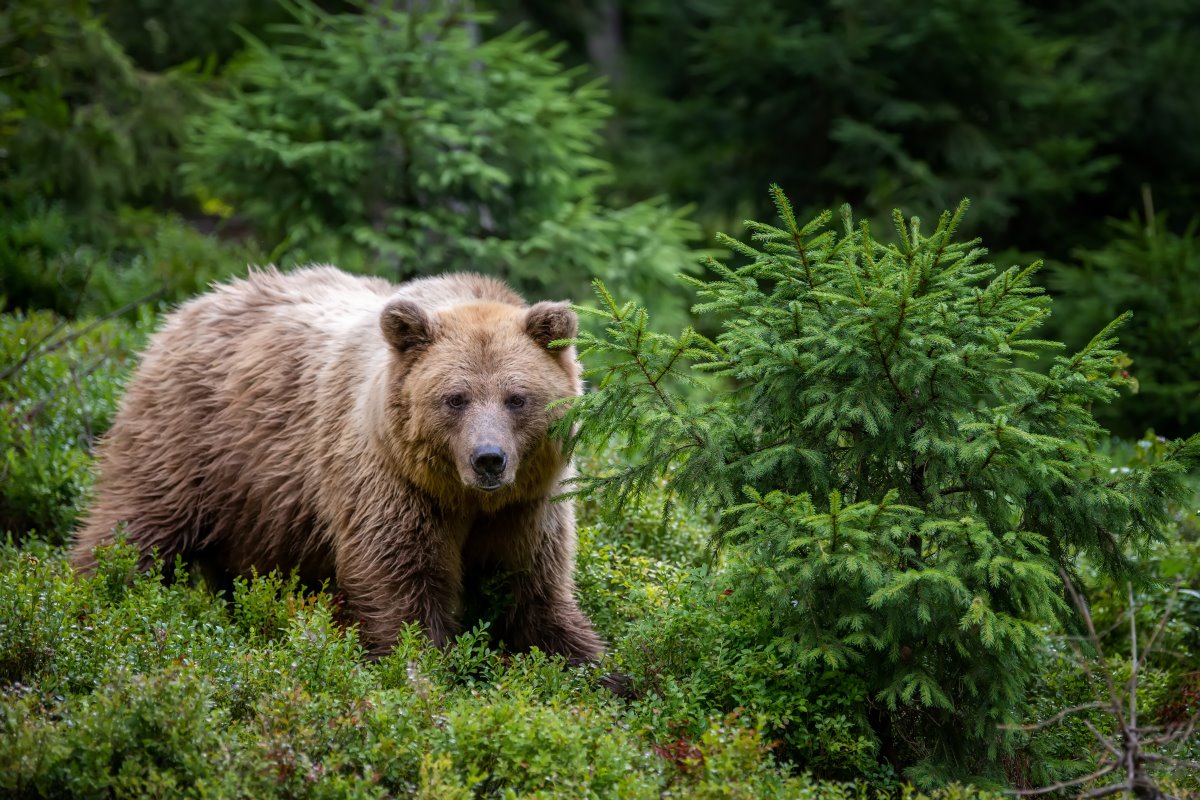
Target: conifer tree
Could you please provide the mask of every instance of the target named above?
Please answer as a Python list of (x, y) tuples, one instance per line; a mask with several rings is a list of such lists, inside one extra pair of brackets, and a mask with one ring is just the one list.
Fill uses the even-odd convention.
[[(619, 302), (599, 283), (600, 309), (583, 310), (604, 320), (607, 331), (577, 340), (596, 390), (572, 404), (562, 424), (574, 444), (625, 440), (636, 457), (613, 474), (583, 477), (577, 490), (598, 494), (613, 512), (664, 477), (678, 501), (712, 504), (720, 513), (721, 580), (737, 603), (768, 610), (766, 640), (800, 670), (840, 669), (864, 679), (877, 709), (876, 732), (916, 779), (995, 773), (1012, 736), (998, 727), (1021, 719), (1024, 691), (1045, 632), (1069, 614), (1058, 573), (1083, 553), (1112, 574), (1129, 571), (1129, 554), (1159, 535), (1169, 498), (1182, 496), (1182, 474), (1200, 459), (1200, 436), (1172, 444), (1170, 458), (1144, 470), (1113, 474), (1095, 447), (1107, 435), (1089, 409), (1114, 398), (1123, 379), (1115, 368), (1117, 318), (1073, 356), (1035, 333), (1049, 313), (1050, 300), (1031, 280), (1039, 264), (1001, 270), (987, 263), (980, 243), (954, 241), (967, 204), (941, 217), (932, 233), (894, 213), (895, 242), (884, 243), (842, 209), (840, 231), (829, 227), (830, 212), (800, 226), (782, 190), (771, 187), (781, 226), (750, 222), (754, 245), (724, 237), (723, 244), (748, 260), (738, 268), (710, 261), (711, 278), (689, 280), (703, 301), (693, 310), (722, 320), (715, 341), (689, 329), (676, 337), (652, 331), (645, 308)], [(1024, 366), (1039, 359), (1051, 360), (1044, 373)]]
[(1085, 342), (1090, 328), (1120, 310), (1129, 309), (1135, 314), (1123, 336), (1124, 347), (1131, 360), (1128, 370), (1137, 382), (1136, 393), (1127, 393), (1114, 405), (1097, 409), (1097, 416), (1119, 435), (1136, 438), (1150, 428), (1166, 436), (1182, 435), (1200, 428), (1200, 294), (1194, 290), (1200, 275), (1200, 218), (1196, 218), (1179, 232), (1173, 231), (1162, 214), (1144, 219), (1109, 220), (1110, 240), (1103, 248), (1075, 250), (1070, 263), (1055, 265), (1047, 284), (1061, 299), (1050, 325), (1067, 342)]
[(620, 283), (645, 298), (660, 293), (673, 274), (695, 261), (687, 244), (696, 231), (684, 214), (656, 200), (610, 207), (601, 192), (612, 177), (609, 165), (594, 154), (610, 108), (600, 87), (563, 68), (541, 38), (516, 31), (477, 42), (478, 26), (489, 18), (448, 0), (413, 3), (352, 1), (349, 13), (328, 13), (308, 0), (287, 3), (295, 19), (270, 31), (288, 45), (271, 47), (254, 40), (225, 74), (230, 90), (196, 120), (184, 170), (193, 191), (223, 201), (252, 224), (282, 262), (336, 261), (342, 266), (367, 268), (403, 278), (458, 268), (500, 274), (529, 295), (563, 297), (594, 276)]

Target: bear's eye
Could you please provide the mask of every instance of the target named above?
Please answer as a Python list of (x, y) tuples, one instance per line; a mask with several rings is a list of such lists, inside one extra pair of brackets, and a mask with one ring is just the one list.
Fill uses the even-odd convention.
[(462, 409), (467, 403), (467, 398), (462, 394), (454, 394), (447, 397), (445, 401), (447, 406), (453, 409)]
[(512, 409), (518, 409), (523, 408), (526, 404), (526, 398), (521, 395), (513, 395), (508, 398), (506, 402), (507, 406)]

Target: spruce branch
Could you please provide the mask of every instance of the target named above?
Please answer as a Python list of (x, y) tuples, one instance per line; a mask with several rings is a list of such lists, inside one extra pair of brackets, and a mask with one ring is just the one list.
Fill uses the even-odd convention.
[[(770, 193), (775, 205), (791, 236), (795, 249), (801, 260), (810, 292), (817, 288), (812, 273), (807, 251), (802, 241), (800, 230), (790, 203), (779, 184), (771, 184)], [(819, 298), (814, 297), (814, 303), (818, 311), (823, 310)]]

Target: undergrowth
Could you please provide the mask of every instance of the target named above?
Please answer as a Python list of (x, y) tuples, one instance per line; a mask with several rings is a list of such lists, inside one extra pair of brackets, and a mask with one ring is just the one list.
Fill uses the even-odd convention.
[[(852, 798), (874, 796), (864, 787), (821, 782), (791, 773), (773, 757), (774, 745), (748, 713), (714, 717), (663, 739), (650, 723), (649, 699), (629, 705), (599, 685), (599, 668), (570, 668), (540, 653), (504, 654), (490, 647), (486, 630), (476, 627), (446, 651), (433, 650), (415, 627), (404, 630), (392, 655), (370, 663), (329, 593), (310, 593), (275, 574), (237, 582), (229, 600), (190, 580), (162, 581), (160, 570), (138, 574), (134, 550), (121, 542), (104, 552), (94, 576), (75, 576), (59, 549), (40, 541), (0, 546), (0, 790), (8, 796), (136, 797), (147, 796), (242, 797), (737, 797)], [(973, 791), (950, 789), (938, 797), (983, 797)]]

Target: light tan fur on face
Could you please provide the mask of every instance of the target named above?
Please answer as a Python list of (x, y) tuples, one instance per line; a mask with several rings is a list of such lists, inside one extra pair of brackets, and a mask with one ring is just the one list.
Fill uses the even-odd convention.
[[(169, 565), (178, 554), (233, 574), (298, 567), (308, 579), (335, 578), (361, 622), (361, 637), (375, 653), (387, 652), (404, 622), (418, 621), (440, 645), (458, 629), (462, 597), (473, 575), (493, 569), (513, 574), (515, 604), (497, 634), (518, 648), (535, 645), (580, 661), (598, 656), (602, 645), (573, 598), (574, 519), (569, 503), (549, 503), (570, 471), (559, 444), (546, 435), (553, 416), (545, 404), (581, 391), (574, 351), (546, 347), (550, 340), (574, 335), (575, 318), (564, 304), (540, 303), (530, 307), (502, 283), (476, 275), (452, 275), (395, 285), (318, 266), (283, 275), (270, 268), (218, 288), (176, 310), (152, 340), (99, 453), (96, 498), (76, 539), (73, 561), (84, 570), (94, 564), (93, 547), (110, 541), (119, 523), (147, 560), (155, 547)], [(482, 445), (499, 447), (509, 459), (502, 475), (484, 478), (472, 466), (472, 452)], [(455, 411), (445, 401), (456, 393), (467, 402)]]
[[(469, 302), (435, 313), (429, 323), (434, 331), (431, 341), (414, 354), (396, 356), (391, 389), (392, 419), (398, 422), (389, 449), (404, 457), (396, 462), (411, 480), (452, 504), (475, 504), (492, 511), (516, 500), (543, 495), (566, 466), (558, 444), (545, 435), (553, 419), (548, 403), (579, 393), (579, 380), (572, 352), (550, 350), (533, 340), (526, 331), (528, 311), (503, 302)], [(508, 455), (502, 488), (485, 493), (470, 462), (472, 451), (483, 445), (495, 445)]]

